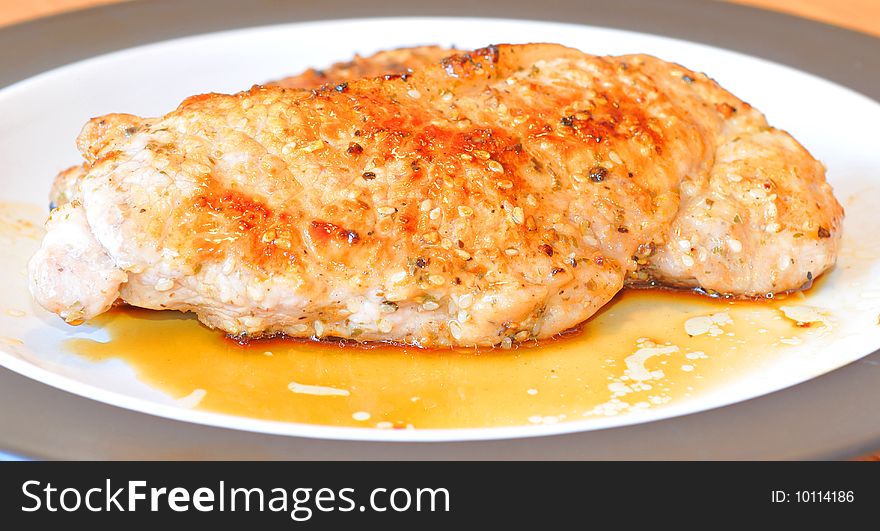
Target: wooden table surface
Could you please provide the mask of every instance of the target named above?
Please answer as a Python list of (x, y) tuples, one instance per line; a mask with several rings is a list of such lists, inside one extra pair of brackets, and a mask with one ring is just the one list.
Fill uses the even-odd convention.
[[(880, 0), (733, 0), (739, 3), (781, 11), (845, 27), (880, 36)], [(11, 24), (66, 11), (98, 5), (137, 0), (31, 0), (27, 1), (15, 0), (0, 0), (0, 26)], [(880, 452), (872, 456), (865, 456), (870, 460), (880, 460)]]

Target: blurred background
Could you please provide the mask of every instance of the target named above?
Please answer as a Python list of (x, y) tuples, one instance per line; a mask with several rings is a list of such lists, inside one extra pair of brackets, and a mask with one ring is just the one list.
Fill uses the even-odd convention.
[[(781, 11), (873, 34), (880, 35), (880, 1), (876, 0), (702, 0), (706, 1), (728, 1)], [(0, 0), (0, 26), (11, 24), (39, 17), (48, 16), (67, 11), (124, 1), (139, 1), (137, 0), (31, 0), (24, 2), (20, 0)]]

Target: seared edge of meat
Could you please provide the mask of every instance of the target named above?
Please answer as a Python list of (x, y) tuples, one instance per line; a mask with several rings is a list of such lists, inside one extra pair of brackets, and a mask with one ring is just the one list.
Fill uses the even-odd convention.
[(438, 63), (443, 59), (457, 53), (454, 49), (437, 46), (417, 46), (381, 51), (366, 57), (357, 55), (349, 61), (339, 62), (320, 70), (311, 68), (302, 73), (267, 83), (266, 85), (289, 88), (314, 89), (326, 84), (337, 84), (367, 78), (385, 76), (398, 76)]

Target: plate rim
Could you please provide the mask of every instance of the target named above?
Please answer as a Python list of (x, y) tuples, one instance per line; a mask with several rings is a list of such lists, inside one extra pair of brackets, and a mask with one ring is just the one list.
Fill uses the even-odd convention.
[[(880, 52), (880, 39), (853, 31), (791, 16), (733, 4), (690, 0), (674, 0), (663, 3), (663, 9), (645, 9), (652, 5), (649, 0), (622, 0), (610, 8), (597, 1), (586, 2), (549, 0), (555, 11), (544, 3), (541, 8), (516, 0), (506, 7), (504, 18), (549, 22), (586, 23), (590, 25), (666, 36), (697, 42), (766, 59), (823, 77), (867, 96), (875, 101), (880, 100)], [(56, 67), (100, 54), (149, 43), (219, 31), (266, 25), (324, 20), (385, 17), (389, 11), (398, 16), (452, 16), (457, 4), (467, 5), (459, 0), (445, 3), (442, 11), (434, 6), (414, 6), (398, 0), (384, 0), (378, 6), (372, 4), (370, 13), (358, 13), (356, 6), (339, 6), (338, 0), (329, 0), (318, 6), (308, 5), (306, 10), (296, 11), (294, 19), (282, 18), (292, 14), (285, 11), (292, 6), (304, 7), (303, 1), (284, 4), (263, 1), (244, 3), (227, 0), (210, 1), (213, 16), (189, 22), (202, 22), (188, 26), (160, 26), (167, 30), (185, 31), (181, 34), (167, 35), (167, 31), (147, 34), (142, 32), (124, 37), (124, 32), (84, 32), (92, 46), (68, 46), (62, 58), (45, 43), (31, 52), (27, 62), (6, 62), (15, 66), (0, 72), (0, 88)], [(459, 458), (483, 454), (486, 446), (497, 446), (500, 451), (484, 454), (517, 458), (537, 458), (542, 452), (540, 447), (557, 448), (554, 458), (592, 458), (573, 451), (570, 443), (564, 445), (568, 451), (558, 452), (559, 441), (574, 441), (576, 447), (595, 439), (608, 439), (589, 435), (602, 432), (623, 434), (641, 426), (655, 432), (676, 430), (676, 424), (688, 424), (695, 417), (700, 417), (700, 423), (719, 424), (722, 417), (728, 417), (746, 425), (755, 421), (743, 417), (742, 405), (773, 400), (778, 404), (806, 393), (807, 402), (815, 402), (822, 392), (829, 396), (827, 388), (833, 379), (839, 379), (841, 372), (864, 371), (864, 367), (874, 367), (880, 378), (880, 351), (830, 373), (786, 389), (734, 404), (693, 414), (628, 426), (565, 434), (499, 440), (452, 442), (394, 442), (332, 441), (343, 445), (396, 447), (399, 452), (401, 445), (413, 448), (403, 452), (413, 458), (438, 457), (436, 445), (441, 445)], [(107, 23), (113, 20), (130, 23), (133, 17), (139, 27), (149, 27), (159, 21), (173, 19), (193, 8), (201, 6), (200, 16), (205, 14), (204, 6), (211, 0), (186, 0), (182, 2), (152, 0), (102, 6), (83, 11), (63, 14), (0, 29), (0, 62), (9, 50), (22, 49), (33, 35), (43, 35), (60, 25), (67, 32)], [(770, 40), (779, 40), (780, 35), (789, 35), (807, 31), (820, 43), (827, 56), (817, 59), (801, 46), (802, 42), (789, 41), (782, 49), (766, 46), (761, 50), (773, 52), (769, 55), (723, 43), (730, 40), (730, 35), (713, 31), (708, 34), (709, 40), (704, 40), (692, 31), (694, 19), (706, 17), (711, 21), (718, 18), (724, 21), (722, 27), (733, 28), (741, 26), (731, 19), (733, 14), (753, 23), (757, 20), (766, 25), (772, 18)], [(861, 437), (833, 450), (812, 454), (803, 446), (799, 452), (802, 457), (847, 457), (880, 446), (880, 429), (861, 434), (857, 424), (847, 426), (851, 439), (859, 432)], [(300, 441), (297, 457), (302, 458), (327, 452), (307, 448), (316, 444), (326, 445), (328, 440), (284, 435), (257, 434), (226, 428), (200, 426), (210, 430)], [(24, 454), (46, 457), (57, 457), (65, 454), (57, 449), (42, 452), (26, 445), (24, 440), (9, 440), (9, 429), (0, 434), (0, 442)], [(700, 451), (692, 453), (690, 457), (719, 458), (736, 455), (740, 452), (712, 453), (723, 446), (711, 442), (716, 430), (699, 431), (703, 438)], [(134, 422), (134, 416), (154, 416), (101, 403), (114, 417), (129, 416), (126, 422)], [(244, 6), (253, 10), (256, 3), (259, 15), (273, 15), (268, 19), (257, 17), (237, 17), (229, 11), (241, 11)], [(482, 14), (486, 6), (467, 6), (468, 19), (498, 14), (493, 12)], [(199, 425), (163, 418), (164, 428), (181, 432), (181, 424), (190, 427)], [(503, 447), (520, 447), (518, 441), (530, 441), (534, 449), (528, 453), (504, 451)], [(27, 392), (38, 394), (47, 390), (68, 394), (63, 391), (29, 380), (32, 384)], [(617, 445), (607, 446), (603, 457), (631, 458), (636, 454), (616, 452)], [(751, 447), (757, 449), (770, 435), (781, 436), (779, 432), (759, 434), (760, 440), (752, 435), (749, 440)], [(638, 457), (659, 458), (688, 458), (687, 454), (672, 457), (675, 453), (647, 452)], [(761, 40), (750, 34), (747, 40), (738, 33), (737, 38), (753, 47)], [(854, 45), (867, 59), (839, 53), (852, 50)], [(0, 406), (0, 420), (9, 417), (20, 418)], [(77, 397), (81, 407), (99, 403), (90, 399)], [(743, 454), (758, 458), (767, 458), (757, 450)], [(3, 369), (0, 381), (10, 380), (9, 370)], [(636, 8), (641, 18), (624, 18)], [(880, 426), (880, 416), (867, 425)], [(807, 58), (812, 66), (805, 68), (800, 62)], [(413, 449), (434, 447), (431, 453)], [(828, 39), (833, 40), (835, 50), (829, 50)], [(878, 68), (865, 71), (872, 61)], [(97, 53), (95, 45), (109, 47)], [(544, 15), (551, 11), (557, 17), (537, 16)], [(803, 444), (804, 438), (789, 439)], [(847, 61), (840, 61), (841, 55), (849, 57)], [(351, 457), (352, 449), (342, 454)], [(396, 453), (390, 452), (385, 457), (394, 457)], [(652, 29), (644, 30), (647, 21)], [(831, 60), (831, 65), (825, 64), (823, 60)], [(32, 71), (35, 64), (41, 69)], [(225, 26), (215, 27), (221, 21)], [(704, 418), (715, 413), (712, 419)], [(588, 13), (588, 20), (581, 20)]]
[[(424, 5), (406, 0), (376, 0), (368, 5), (353, 4), (345, 0), (324, 0), (320, 2), (260, 0), (135, 0), (65, 12), (0, 28), (0, 64), (9, 65), (0, 70), (0, 89), (45, 71), (97, 55), (155, 42), (233, 29), (298, 22), (359, 18), (408, 17), (436, 17), (500, 18), (590, 25), (677, 38), (739, 52), (787, 65), (836, 82), (880, 102), (880, 37), (789, 14), (721, 0), (615, 0), (613, 7), (603, 0), (545, 0), (538, 5), (528, 0), (506, 0), (503, 16), (499, 16), (497, 7), (468, 0), (448, 0), (441, 5)], [(106, 26), (113, 26), (115, 31), (91, 31)], [(20, 50), (27, 50), (27, 61), (20, 61)], [(56, 45), (59, 41), (66, 43), (62, 49)], [(736, 28), (748, 28), (747, 34)]]

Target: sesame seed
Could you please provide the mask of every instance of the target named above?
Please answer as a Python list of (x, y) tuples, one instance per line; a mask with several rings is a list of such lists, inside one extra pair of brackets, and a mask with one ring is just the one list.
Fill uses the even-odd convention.
[(429, 211), (432, 209), (433, 203), (430, 199), (426, 199), (421, 202), (420, 206), (420, 210), (424, 212)]
[(408, 96), (413, 99), (418, 99), (421, 97), (421, 93), (418, 90), (414, 89), (410, 89), (407, 93)]
[(493, 160), (489, 160), (487, 163), (487, 167), (490, 171), (498, 173), (504, 173), (504, 168), (500, 162)]
[(379, 320), (378, 325), (378, 329), (380, 333), (386, 334), (391, 332), (393, 327), (392, 323), (388, 319), (384, 319)]
[(739, 253), (742, 249), (742, 244), (739, 240), (731, 238), (727, 241), (728, 245), (732, 252), (737, 253)]
[(496, 183), (498, 187), (499, 188), (507, 190), (513, 188), (513, 183), (509, 180), (501, 180)]
[(428, 279), (430, 283), (439, 286), (445, 284), (446, 280), (443, 276), (437, 275), (429, 275)]
[(506, 255), (511, 256), (516, 256), (520, 253), (517, 249), (513, 248), (508, 248), (504, 251)]
[(441, 93), (441, 99), (444, 101), (451, 101), (453, 97), (451, 91), (445, 90)]
[(472, 259), (471, 255), (467, 252), (463, 250), (459, 249), (457, 249), (456, 251), (455, 249), (455, 254), (461, 259), (465, 261), (468, 261)]
[(680, 249), (684, 251), (688, 251), (690, 250), (692, 246), (690, 241), (686, 239), (682, 239), (677, 242)]
[(438, 309), (439, 308), (439, 304), (437, 302), (433, 301), (428, 301), (421, 305), (423, 310), (429, 311), (433, 311)]
[(469, 294), (464, 294), (459, 298), (458, 302), (458, 306), (464, 309), (468, 308), (472, 305), (473, 301), (473, 295)]
[(385, 295), (387, 302), (395, 302), (402, 301), (406, 299), (406, 295), (401, 292), (392, 292), (394, 293), (389, 293)]
[(298, 323), (290, 327), (290, 332), (297, 334), (302, 333), (308, 330), (308, 326), (307, 325), (302, 323)]
[(623, 162), (619, 155), (614, 151), (610, 151), (608, 154), (609, 159), (616, 164), (622, 164)]
[(436, 231), (432, 231), (422, 236), (423, 241), (429, 244), (434, 244), (438, 243), (440, 239), (440, 234)]
[(282, 147), (281, 151), (282, 155), (287, 156), (291, 154), (294, 149), (296, 149), (298, 144), (295, 142), (289, 142)]
[(779, 223), (775, 223), (770, 223), (765, 227), (766, 232), (771, 233), (778, 233), (781, 227)]
[(487, 152), (482, 150), (478, 150), (473, 152), (473, 155), (478, 158), (482, 160), (487, 160), (490, 158), (490, 154)]
[(430, 211), (429, 216), (430, 220), (435, 220), (439, 219), (442, 213), (441, 209), (438, 207)]
[(689, 255), (683, 255), (681, 258), (682, 263), (687, 267), (692, 267), (695, 263), (694, 259)]
[(473, 209), (470, 207), (462, 205), (457, 208), (459, 216), (464, 217), (468, 217), (472, 215), (473, 215)]
[(529, 206), (533, 207), (537, 206), (537, 201), (533, 194), (528, 194), (526, 198), (526, 202)]
[(457, 314), (457, 320), (460, 322), (466, 322), (470, 320), (470, 316), (468, 312), (464, 310), (460, 310)]
[(457, 322), (453, 320), (448, 322), (448, 325), (451, 336), (456, 340), (460, 340), (462, 332), (461, 325)]
[(397, 212), (397, 210), (395, 207), (387, 206), (383, 206), (378, 208), (377, 207), (377, 212), (382, 215), (391, 215)]
[(512, 340), (511, 338), (506, 336), (502, 339), (501, 344), (501, 348), (507, 350), (511, 349), (512, 347)]
[(520, 342), (524, 341), (528, 339), (530, 335), (529, 331), (525, 330), (523, 330), (514, 335), (514, 339), (519, 342)]
[(405, 279), (407, 275), (407, 271), (398, 271), (390, 276), (389, 279), (393, 282), (399, 282)]
[(513, 208), (512, 217), (514, 223), (518, 224), (522, 224), (524, 221), (524, 213), (521, 207), (518, 206)]
[(467, 161), (471, 161), (473, 160), (473, 156), (469, 154), (465, 153), (464, 153), (460, 155), (460, 158)]
[(324, 142), (320, 140), (316, 140), (307, 144), (302, 148), (304, 152), (310, 153), (324, 148)]
[(313, 324), (314, 329), (316, 337), (322, 337), (324, 333), (325, 329), (324, 325), (320, 320), (316, 320)]
[(174, 285), (174, 281), (170, 279), (166, 278), (162, 278), (155, 283), (154, 289), (157, 291), (162, 292), (170, 290)]

